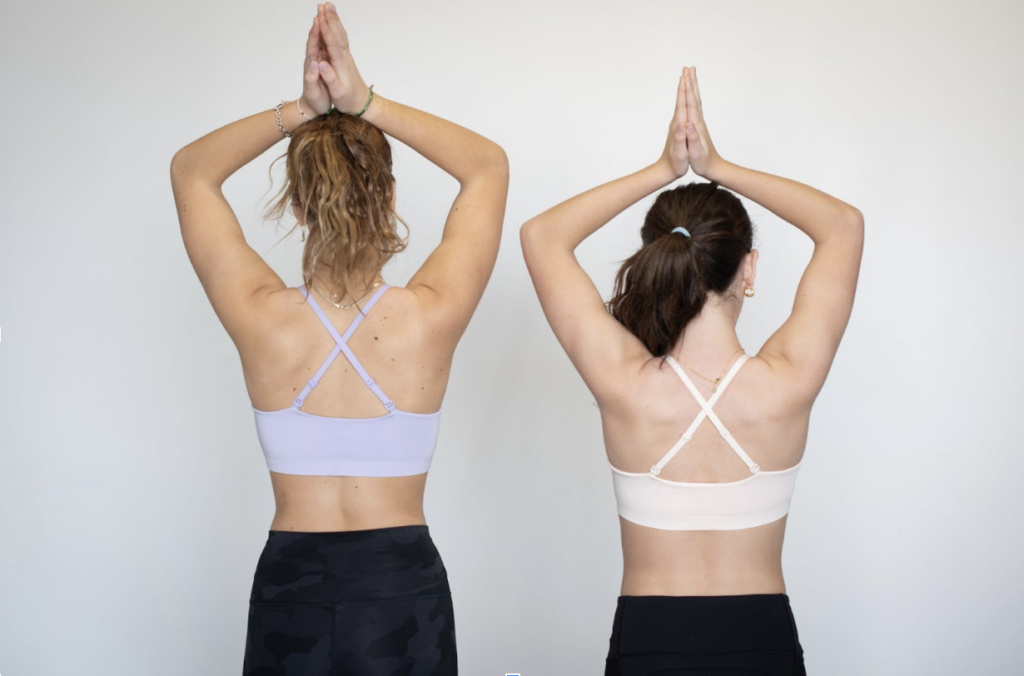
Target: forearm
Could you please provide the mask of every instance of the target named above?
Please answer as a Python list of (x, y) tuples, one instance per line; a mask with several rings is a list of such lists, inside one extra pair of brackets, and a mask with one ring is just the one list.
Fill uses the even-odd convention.
[(532, 219), (524, 225), (522, 234), (524, 241), (541, 240), (548, 245), (554, 245), (573, 250), (583, 241), (627, 208), (652, 193), (672, 183), (678, 178), (666, 163), (660, 160), (641, 170), (591, 189), (555, 206)]
[(835, 233), (836, 225), (858, 220), (861, 216), (856, 208), (813, 187), (788, 179), (737, 165), (722, 159), (717, 166), (704, 177), (757, 203), (804, 232), (817, 244)]
[(382, 131), (412, 148), (460, 182), (464, 183), (491, 171), (503, 171), (507, 161), (505, 154), (500, 146), (481, 135), (452, 122), (409, 106), (388, 99), (375, 93), (369, 106), (362, 117)]
[[(228, 177), (285, 138), (277, 124), (274, 109), (268, 109), (219, 128), (190, 143), (177, 152), (171, 164), (176, 173), (187, 173), (190, 177), (205, 180), (215, 185), (221, 185)], [(286, 131), (292, 132), (308, 121), (300, 113), (294, 101), (281, 107), (281, 122)]]

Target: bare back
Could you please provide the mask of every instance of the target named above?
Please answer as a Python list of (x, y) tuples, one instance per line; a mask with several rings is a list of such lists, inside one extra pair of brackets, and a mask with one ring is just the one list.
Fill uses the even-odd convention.
[[(304, 77), (304, 101), (254, 114), (205, 135), (179, 150), (171, 160), (171, 181), (186, 251), (213, 308), (239, 352), (252, 408), (269, 415), (262, 420), (276, 430), (275, 443), (286, 449), (305, 415), (363, 419), (383, 417), (382, 407), (397, 407), (405, 421), (438, 411), (445, 392), (452, 355), (483, 294), (498, 254), (508, 189), (508, 156), (498, 144), (460, 125), (390, 99), (368, 87), (356, 67), (345, 29), (336, 13), (323, 6), (306, 41), (306, 64), (319, 63), (319, 77)], [(403, 288), (388, 288), (347, 342), (348, 349), (390, 399), (370, 390), (343, 356), (327, 362), (338, 343), (298, 289), (289, 287), (261, 256), (248, 245), (239, 222), (222, 191), (225, 179), (312, 120), (301, 108), (323, 115), (332, 108), (351, 113), (420, 154), (457, 181), (458, 190), (444, 224), (438, 244)], [(357, 465), (348, 464), (344, 470), (289, 474), (270, 472), (278, 508), (270, 529), (311, 531), (364, 529), (424, 523), (422, 504), (427, 472), (408, 476), (409, 465), (360, 478)], [(359, 250), (387, 235), (386, 217), (368, 225), (379, 231), (370, 240), (336, 228), (337, 214), (319, 213), (326, 193), (313, 191), (320, 196), (314, 219), (304, 199), (290, 200), (297, 218), (325, 226), (316, 230), (319, 238), (332, 229), (341, 234), (332, 241)], [(333, 171), (354, 161), (326, 135), (312, 139), (331, 159), (312, 168), (299, 164), (294, 171)], [(344, 331), (358, 310), (341, 310), (324, 301), (318, 305), (333, 328)], [(361, 187), (382, 200), (379, 211), (393, 215), (394, 195), (367, 183)], [(319, 448), (321, 461), (335, 443), (328, 433)], [(377, 276), (379, 269), (349, 270), (353, 278)], [(407, 449), (404, 440), (388, 438), (398, 453)], [(356, 174), (340, 173), (331, 180), (346, 181)], [(387, 257), (362, 263), (368, 268), (385, 262)], [(350, 427), (367, 430), (372, 424), (357, 422)], [(306, 254), (320, 240), (310, 236)], [(338, 279), (327, 279), (322, 288), (330, 289)], [(363, 443), (365, 453), (373, 455), (372, 443)], [(328, 362), (319, 382), (313, 377)], [(301, 192), (291, 183), (292, 197)], [(437, 440), (434, 423), (429, 438)], [(326, 177), (310, 175), (314, 183)]]
[[(624, 562), (622, 595), (723, 595), (786, 592), (780, 561), (787, 517), (761, 526), (737, 530), (662, 530), (638, 525), (620, 517)], [(601, 402), (603, 430), (609, 463), (626, 472), (646, 472), (666, 454), (701, 411), (700, 405), (661, 358), (651, 358), (642, 363), (637, 374)], [(712, 409), (761, 470), (773, 471), (789, 469), (801, 461), (806, 443), (810, 410), (802, 391), (765, 360), (754, 356), (742, 367)], [(661, 470), (660, 477), (670, 481), (712, 483), (741, 481), (750, 477), (750, 471), (706, 418), (683, 449)], [(711, 397), (712, 385), (695, 383), (706, 400)]]
[[(384, 293), (349, 339), (348, 346), (383, 391), (387, 392), (400, 410), (427, 415), (440, 409), (447, 385), (454, 344), (451, 338), (433, 330), (414, 292), (392, 286)], [(306, 531), (356, 530), (424, 523), (423, 500), (427, 474), (403, 477), (305, 476), (270, 472), (278, 510), (270, 529)], [(298, 288), (287, 288), (267, 295), (264, 328), (260, 329), (262, 339), (248, 342), (259, 347), (241, 355), (246, 385), (253, 407), (267, 412), (286, 408), (336, 345), (334, 340), (325, 329)], [(373, 418), (387, 412), (342, 354), (338, 356), (302, 405), (302, 410), (313, 415), (352, 418)], [(348, 327), (359, 309), (341, 310), (316, 297), (316, 301), (340, 334)]]
[[(781, 556), (792, 485), (780, 485), (783, 477), (792, 479), (804, 453), (811, 407), (827, 376), (852, 310), (863, 246), (864, 220), (860, 210), (808, 185), (725, 161), (715, 149), (706, 125), (695, 70), (685, 67), (678, 83), (675, 109), (660, 157), (650, 165), (577, 194), (525, 222), (520, 233), (525, 260), (549, 325), (601, 408), (604, 436), (620, 514), (625, 500), (630, 517), (639, 513), (632, 508), (647, 501), (647, 527), (620, 517), (624, 555), (623, 595), (724, 595), (785, 592)], [(631, 327), (650, 329), (636, 332), (614, 317), (594, 281), (576, 258), (575, 248), (629, 207), (686, 175), (691, 169), (699, 177), (757, 203), (807, 234), (816, 245), (798, 286), (791, 314), (743, 366), (712, 408), (733, 441), (743, 448), (746, 460), (708, 418), (686, 440), (685, 433), (703, 407), (659, 355), (685, 355), (706, 372), (727, 360), (728, 350), (740, 345), (734, 329), (745, 298), (754, 296), (757, 254), (743, 232), (720, 227), (719, 216), (699, 210), (661, 210), (641, 228), (642, 246), (619, 271), (625, 288), (635, 276), (640, 282), (630, 293)], [(697, 499), (701, 486), (679, 486), (678, 514), (672, 514), (671, 482), (713, 483), (705, 490), (734, 494), (733, 511), (747, 508), (755, 495), (777, 498), (771, 509), (759, 509), (758, 518), (716, 529), (655, 527), (673, 517), (693, 517), (687, 526), (725, 521), (727, 500)], [(725, 254), (710, 245), (725, 237), (740, 241), (747, 250), (738, 263), (728, 289), (696, 299), (676, 293), (677, 316), (662, 303), (666, 290), (676, 291), (714, 269), (723, 280)], [(660, 463), (682, 439), (684, 445), (668, 464)], [(711, 384), (701, 383), (696, 392), (707, 400)], [(676, 320), (686, 308), (696, 309), (682, 325)], [(666, 349), (666, 328), (676, 342)], [(737, 226), (745, 220), (741, 214), (729, 223)]]

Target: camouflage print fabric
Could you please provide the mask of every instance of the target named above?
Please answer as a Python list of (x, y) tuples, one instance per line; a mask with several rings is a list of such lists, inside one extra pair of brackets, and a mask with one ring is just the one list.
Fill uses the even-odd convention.
[(256, 566), (250, 600), (242, 676), (457, 676), (457, 665), (453, 607), (446, 571), (426, 526), (416, 525), (360, 531), (330, 532), (271, 531)]
[(617, 604), (606, 662), (605, 676), (806, 676), (802, 650), (788, 596), (784, 594), (751, 594), (722, 596), (620, 596)]

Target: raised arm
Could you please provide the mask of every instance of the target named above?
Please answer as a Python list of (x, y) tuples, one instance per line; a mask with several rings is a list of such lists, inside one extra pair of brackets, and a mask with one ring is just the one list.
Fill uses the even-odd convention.
[(802, 183), (743, 167), (724, 160), (716, 153), (705, 125), (696, 73), (692, 69), (687, 75), (688, 114), (695, 127), (688, 132), (691, 165), (696, 173), (759, 204), (806, 233), (815, 242), (812, 257), (802, 276), (790, 316), (764, 344), (758, 355), (781, 368), (791, 368), (808, 397), (813, 399), (820, 390), (828, 373), (851, 314), (862, 254), (864, 234), (864, 217), (858, 209), (834, 197)]
[(608, 312), (596, 286), (577, 261), (573, 251), (579, 244), (628, 207), (684, 175), (688, 169), (685, 135), (686, 115), (683, 77), (678, 82), (676, 108), (671, 121), (664, 150), (656, 162), (636, 172), (589, 190), (549, 209), (525, 223), (520, 232), (524, 257), (544, 312), (557, 338), (590, 389), (598, 398), (605, 385), (614, 383), (618, 369), (635, 358), (642, 360), (651, 357), (643, 344)]
[(301, 97), (277, 109), (264, 110), (221, 127), (191, 142), (176, 152), (171, 162), (170, 177), (185, 248), (213, 308), (234, 342), (242, 351), (264, 324), (266, 291), (285, 288), (285, 283), (260, 255), (247, 244), (242, 228), (222, 191), (222, 185), (230, 176), (284, 138), (283, 132), (291, 133), (307, 122), (309, 115), (322, 115), (332, 104), (314, 65), (319, 54), (318, 22), (314, 20), (307, 37), (303, 67), (303, 92)]
[(329, 89), (334, 103), (342, 112), (357, 113), (370, 101), (362, 117), (384, 132), (409, 146), (459, 181), (460, 190), (449, 212), (439, 245), (409, 281), (407, 288), (415, 292), (430, 310), (429, 315), (438, 319), (440, 328), (456, 341), (465, 329), (491, 275), (498, 252), (508, 187), (508, 164), (506, 154), (500, 146), (480, 135), (452, 122), (391, 100), (370, 91), (356, 69), (346, 33), (333, 4), (319, 6), (319, 18), (330, 63), (320, 62), (321, 74)]

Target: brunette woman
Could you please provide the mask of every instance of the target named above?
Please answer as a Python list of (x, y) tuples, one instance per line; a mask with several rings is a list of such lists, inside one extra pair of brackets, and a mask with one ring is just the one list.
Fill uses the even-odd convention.
[[(781, 553), (790, 501), (805, 447), (811, 407), (826, 378), (851, 313), (860, 265), (864, 226), (858, 209), (801, 183), (740, 166), (720, 157), (705, 125), (695, 69), (685, 68), (678, 84), (676, 108), (661, 157), (647, 167), (567, 200), (525, 223), (521, 231), (523, 251), (543, 309), (560, 342), (598, 402), (620, 519), (624, 572), (606, 663), (606, 676), (689, 674), (804, 674), (802, 651), (782, 572)], [(761, 205), (811, 237), (815, 249), (798, 287), (792, 313), (753, 356), (744, 351), (735, 329), (744, 300), (754, 296), (757, 260), (751, 221), (737, 193)], [(574, 256), (574, 248), (627, 207), (683, 177), (691, 169), (708, 182), (690, 182), (659, 193), (639, 230), (643, 246), (620, 267), (608, 305)]]

